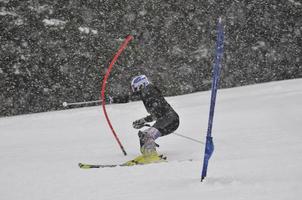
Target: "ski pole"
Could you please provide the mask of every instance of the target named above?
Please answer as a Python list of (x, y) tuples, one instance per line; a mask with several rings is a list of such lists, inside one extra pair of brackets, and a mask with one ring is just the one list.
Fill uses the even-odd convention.
[[(182, 134), (177, 133), (173, 132), (172, 134), (176, 135), (183, 138), (196, 142), (202, 144), (206, 144), (203, 142), (190, 137), (182, 135)], [(151, 127), (151, 125), (149, 124), (144, 124), (144, 126)]]
[(73, 105), (83, 105), (97, 103), (101, 102), (101, 100), (94, 100), (96, 101), (92, 101), (78, 102), (74, 102), (70, 103), (68, 102), (64, 102), (62, 103), (63, 107), (65, 107)]
[(173, 134), (186, 139), (196, 142), (202, 144), (206, 144), (203, 142), (190, 137), (186, 136), (173, 132)]

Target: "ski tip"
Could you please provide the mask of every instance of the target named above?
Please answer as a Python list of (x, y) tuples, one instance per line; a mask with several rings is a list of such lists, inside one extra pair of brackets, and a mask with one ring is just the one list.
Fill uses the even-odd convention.
[(86, 164), (80, 163), (77, 165), (82, 169), (88, 169), (93, 168), (91, 166)]
[(78, 163), (78, 166), (81, 168), (85, 168), (85, 164), (81, 163)]

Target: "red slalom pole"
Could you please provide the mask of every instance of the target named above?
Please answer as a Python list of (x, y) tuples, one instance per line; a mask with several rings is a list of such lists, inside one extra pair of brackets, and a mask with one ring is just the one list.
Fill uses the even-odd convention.
[(124, 39), (124, 41), (119, 48), (119, 49), (115, 55), (112, 60), (104, 77), (102, 85), (102, 89), (101, 93), (102, 103), (103, 112), (107, 121), (108, 124), (116, 140), (124, 154), (126, 156), (127, 154), (116, 133), (109, 119), (106, 109), (105, 104), (106, 104), (105, 99), (105, 95), (106, 83), (113, 66), (117, 60), (120, 55), (126, 47), (128, 44), (133, 38), (133, 36), (129, 35)]

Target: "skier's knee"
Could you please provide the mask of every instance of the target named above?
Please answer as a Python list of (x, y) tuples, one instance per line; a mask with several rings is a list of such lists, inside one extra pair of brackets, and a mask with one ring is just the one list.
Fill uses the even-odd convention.
[(151, 139), (156, 140), (159, 136), (160, 138), (161, 134), (159, 130), (153, 127), (151, 127), (143, 131), (143, 137), (146, 139)]

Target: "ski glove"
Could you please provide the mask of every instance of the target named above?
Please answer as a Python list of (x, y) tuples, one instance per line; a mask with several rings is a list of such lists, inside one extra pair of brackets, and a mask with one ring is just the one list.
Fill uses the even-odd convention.
[(132, 123), (133, 128), (138, 129), (142, 128), (145, 124), (146, 120), (143, 118), (138, 120), (137, 120), (133, 122), (133, 125)]

